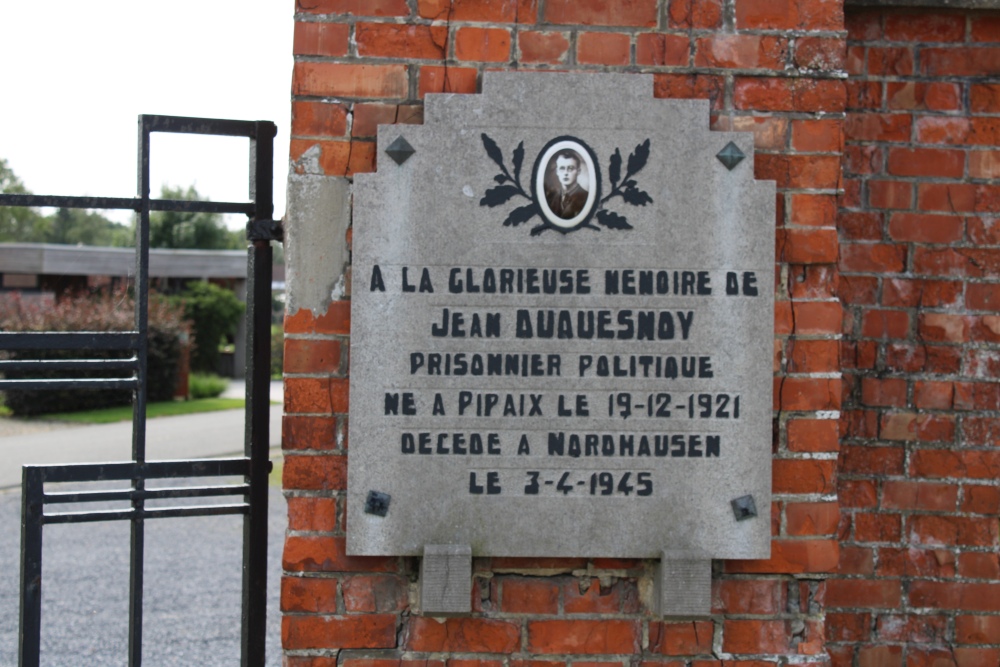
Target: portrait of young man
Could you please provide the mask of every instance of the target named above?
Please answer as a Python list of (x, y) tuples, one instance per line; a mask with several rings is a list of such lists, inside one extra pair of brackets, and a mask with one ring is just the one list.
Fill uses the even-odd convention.
[(546, 202), (553, 214), (563, 219), (571, 219), (580, 214), (588, 200), (589, 192), (580, 185), (579, 181), (582, 170), (586, 168), (580, 155), (572, 149), (563, 149), (554, 155), (548, 164), (554, 178), (546, 178), (545, 187)]

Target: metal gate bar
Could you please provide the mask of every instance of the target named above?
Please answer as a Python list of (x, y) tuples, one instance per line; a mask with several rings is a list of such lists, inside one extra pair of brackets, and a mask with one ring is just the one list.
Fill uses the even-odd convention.
[[(15, 370), (86, 369), (97, 371), (131, 370), (128, 378), (0, 379), (0, 389), (133, 388), (132, 462), (24, 467), (22, 478), (22, 528), (19, 663), (22, 667), (37, 667), (40, 659), (42, 526), (46, 524), (117, 520), (130, 520), (129, 666), (140, 667), (142, 656), (142, 625), (144, 521), (151, 518), (244, 514), (241, 666), (263, 667), (265, 657), (267, 520), (269, 457), (270, 298), (272, 249), (269, 241), (281, 239), (281, 225), (273, 220), (272, 174), (274, 124), (266, 121), (243, 121), (140, 115), (137, 173), (138, 198), (77, 197), (0, 194), (0, 206), (16, 206), (121, 209), (137, 211), (135, 331), (123, 332), (0, 332), (0, 350), (107, 350), (133, 352), (129, 359), (12, 360), (0, 362), (0, 372)], [(151, 210), (248, 214), (248, 273), (245, 458), (147, 462), (145, 448), (149, 256), (149, 214)], [(150, 133), (159, 132), (247, 137), (250, 141), (249, 203), (163, 200), (150, 199)], [(146, 480), (230, 475), (243, 476), (244, 484), (146, 489)], [(238, 504), (145, 508), (145, 500), (218, 496), (241, 495), (245, 500)], [(44, 504), (93, 502), (127, 499), (130, 509), (45, 514)], [(130, 480), (131, 488), (46, 494), (44, 483), (115, 481)]]

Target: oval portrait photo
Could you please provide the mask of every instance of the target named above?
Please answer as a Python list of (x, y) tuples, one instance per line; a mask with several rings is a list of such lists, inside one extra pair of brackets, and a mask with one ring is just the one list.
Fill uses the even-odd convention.
[(568, 138), (559, 138), (546, 147), (536, 164), (534, 187), (536, 200), (543, 215), (552, 225), (564, 229), (571, 229), (583, 223), (594, 209), (599, 189), (598, 177), (591, 151), (581, 142)]

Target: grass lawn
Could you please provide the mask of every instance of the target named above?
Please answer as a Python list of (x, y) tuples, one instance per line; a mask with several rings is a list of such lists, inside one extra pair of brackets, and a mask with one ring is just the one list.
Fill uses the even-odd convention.
[[(242, 409), (246, 402), (241, 398), (208, 398), (185, 401), (171, 401), (151, 403), (147, 404), (147, 418), (182, 415), (233, 409)], [(110, 408), (77, 412), (47, 414), (38, 416), (38, 420), (73, 422), (77, 423), (100, 424), (132, 420), (132, 406), (121, 406)]]

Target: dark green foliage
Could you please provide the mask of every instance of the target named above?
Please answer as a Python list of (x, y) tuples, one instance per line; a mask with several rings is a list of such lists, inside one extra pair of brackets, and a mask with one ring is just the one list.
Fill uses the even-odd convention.
[[(0, 207), (0, 242), (24, 242), (33, 241), (40, 224), (45, 220), (35, 209), (20, 207)], [(6, 160), (0, 159), (0, 193), (19, 194), (30, 194), (21, 181), (8, 166)]]
[[(223, 223), (221, 215), (210, 213), (195, 213), (164, 211), (158, 211), (150, 213), (150, 248), (223, 250), (228, 249), (242, 249), (246, 247), (243, 232), (228, 230)], [(161, 190), (161, 199), (201, 201), (203, 199), (194, 187), (190, 185), (187, 189), (164, 186)]]
[(191, 399), (195, 400), (209, 398), (215, 398), (222, 394), (228, 388), (229, 383), (226, 379), (214, 374), (210, 374), (192, 373), (189, 378), (189, 392)]
[(191, 359), (191, 369), (198, 372), (209, 373), (215, 372), (219, 362), (219, 346), (225, 342), (226, 337), (235, 334), (244, 306), (234, 293), (210, 283), (199, 281), (189, 283), (184, 291), (176, 300), (183, 306), (185, 317), (192, 322), (195, 344)]
[[(120, 331), (133, 329), (134, 301), (125, 295), (116, 293), (61, 299), (57, 304), (24, 303), (16, 297), (0, 301), (0, 329), (7, 331)], [(181, 337), (189, 331), (181, 309), (156, 295), (151, 295), (149, 310), (147, 395), (149, 401), (171, 400), (175, 389)], [(13, 390), (6, 392), (5, 403), (16, 416), (29, 416), (57, 412), (67, 412), (130, 404), (131, 392), (126, 390)], [(23, 359), (40, 358), (45, 359), (74, 358), (93, 359), (127, 355), (122, 353), (49, 350), (41, 352), (11, 352), (9, 357)], [(72, 378), (95, 377), (86, 371), (61, 370), (57, 371), (24, 371), (7, 373), (7, 378)], [(129, 371), (107, 371), (99, 377), (128, 377)]]
[(271, 357), (270, 372), (272, 379), (281, 379), (283, 372), (283, 352), (284, 346), (282, 325), (271, 325)]

